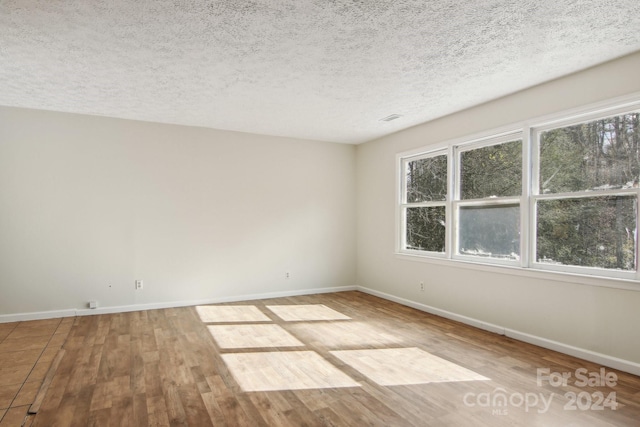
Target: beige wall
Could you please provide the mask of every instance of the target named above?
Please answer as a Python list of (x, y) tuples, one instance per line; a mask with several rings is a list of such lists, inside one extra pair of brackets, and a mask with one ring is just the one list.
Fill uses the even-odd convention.
[[(355, 285), (355, 146), (306, 141), (152, 123), (0, 107), (0, 315), (84, 308), (89, 300), (97, 300), (102, 307), (217, 299)], [(134, 280), (144, 279), (144, 290), (135, 292)], [(291, 272), (291, 279), (285, 280), (285, 271)]]
[[(640, 285), (636, 291), (586, 285), (463, 268), (452, 263), (447, 265), (409, 261), (394, 256), (396, 181), (396, 154), (405, 151), (568, 109), (640, 91), (640, 54), (636, 54), (495, 101), (358, 146), (357, 153), (358, 229), (357, 239), (358, 285), (374, 291), (485, 322), (542, 339), (640, 364)], [(417, 290), (420, 280), (427, 284), (424, 293)]]
[[(636, 326), (640, 323), (640, 292), (602, 287), (404, 260), (394, 256), (396, 153), (640, 90), (640, 53), (571, 76), (356, 147), (343, 145), (78, 115), (0, 107), (0, 315), (85, 308), (88, 300), (98, 300), (103, 308), (200, 300), (230, 299), (263, 294), (296, 293), (354, 285), (547, 340), (640, 364), (640, 341)], [(145, 289), (134, 291), (134, 279), (144, 279)], [(420, 280), (426, 283), (425, 293), (417, 291)]]

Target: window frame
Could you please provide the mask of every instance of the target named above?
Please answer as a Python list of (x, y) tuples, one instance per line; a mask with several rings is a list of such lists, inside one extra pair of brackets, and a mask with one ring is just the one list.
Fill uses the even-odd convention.
[[(400, 197), (398, 210), (401, 218), (400, 223), (401, 229), (397, 239), (397, 249), (403, 248), (402, 253), (422, 255), (426, 254), (432, 257), (447, 257), (450, 249), (447, 237), (447, 233), (445, 232), (445, 252), (426, 251), (411, 249), (407, 249), (407, 232), (406, 213), (409, 208), (430, 207), (445, 207), (445, 224), (449, 223), (449, 210), (447, 203), (450, 197), (450, 167), (451, 165), (448, 150), (443, 150), (439, 149), (426, 152), (411, 156), (402, 157), (400, 171)], [(445, 200), (439, 201), (407, 202), (407, 166), (410, 162), (424, 159), (437, 157), (442, 155), (446, 156), (447, 164), (447, 193)]]
[[(529, 267), (542, 270), (564, 272), (635, 280), (640, 282), (640, 277), (638, 231), (640, 224), (640, 188), (588, 191), (584, 190), (567, 192), (541, 194), (539, 186), (540, 178), (540, 137), (543, 132), (560, 128), (573, 126), (635, 112), (640, 113), (640, 101), (630, 105), (611, 106), (610, 108), (600, 109), (538, 125), (530, 126), (530, 135), (532, 159), (532, 175), (529, 198), (530, 202), (530, 216), (532, 220), (532, 232), (529, 244), (530, 257)], [(636, 200), (636, 229), (634, 234), (635, 246), (635, 271), (627, 271), (595, 267), (560, 265), (538, 262), (536, 258), (537, 250), (537, 207), (538, 201), (551, 200), (565, 200), (586, 198), (593, 199), (608, 196), (620, 196), (624, 197), (635, 196)]]
[(453, 196), (451, 202), (451, 211), (453, 216), (451, 224), (454, 224), (452, 232), (453, 245), (451, 247), (452, 251), (451, 258), (471, 262), (481, 262), (488, 261), (486, 263), (510, 266), (517, 266), (521, 264), (523, 247), (522, 236), (520, 239), (520, 260), (510, 260), (497, 258), (473, 256), (460, 253), (460, 229), (459, 225), (460, 213), (461, 208), (468, 207), (482, 206), (493, 207), (503, 205), (510, 205), (517, 204), (520, 211), (520, 224), (522, 224), (522, 196), (524, 189), (521, 190), (521, 194), (517, 196), (502, 196), (491, 198), (461, 199), (461, 182), (462, 162), (461, 158), (463, 153), (479, 149), (498, 145), (518, 140), (522, 142), (522, 157), (524, 166), (524, 143), (521, 131), (516, 131), (474, 141), (453, 145), (452, 149), (454, 153), (454, 166), (453, 187)]
[[(396, 158), (398, 202), (396, 212), (396, 256), (406, 259), (465, 266), (471, 268), (521, 275), (538, 277), (640, 291), (640, 248), (637, 229), (640, 225), (640, 188), (620, 189), (563, 193), (539, 194), (540, 146), (539, 137), (543, 131), (585, 123), (618, 115), (640, 112), (640, 92), (622, 97), (525, 121), (473, 135), (446, 141), (405, 152), (397, 153)], [(635, 258), (635, 270), (630, 271), (570, 265), (560, 265), (538, 262), (536, 258), (537, 250), (537, 201), (581, 197), (592, 198), (605, 196), (633, 196), (636, 202)], [(446, 228), (444, 253), (406, 249), (405, 199), (406, 195), (405, 168), (407, 159), (415, 160), (442, 154), (447, 154), (447, 196), (445, 202), (435, 202), (439, 206), (445, 205)], [(516, 140), (522, 140), (522, 194), (518, 196), (460, 200), (460, 184), (461, 152)], [(520, 261), (459, 254), (459, 209), (465, 206), (488, 206), (502, 204), (520, 204)]]

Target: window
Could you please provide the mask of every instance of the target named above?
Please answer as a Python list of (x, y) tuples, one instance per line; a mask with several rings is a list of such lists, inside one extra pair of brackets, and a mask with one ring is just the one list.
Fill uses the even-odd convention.
[(482, 142), (480, 146), (458, 147), (459, 159), (458, 200), (454, 204), (457, 217), (456, 242), (456, 256), (480, 257), (516, 261), (520, 259), (520, 197), (522, 193), (522, 140), (518, 139), (501, 142), (501, 139)]
[(445, 223), (446, 211), (445, 202), (447, 198), (447, 156), (442, 154), (432, 154), (425, 156), (407, 159), (404, 163), (404, 186), (402, 206), (405, 226), (403, 235), (404, 249), (412, 251), (422, 251), (436, 253), (445, 253)]
[(534, 191), (536, 217), (535, 262), (551, 266), (559, 265), (628, 271), (636, 271), (636, 246), (638, 179), (640, 172), (640, 113), (628, 113), (550, 129), (541, 129), (534, 132), (538, 153), (538, 177)]
[(401, 180), (398, 210), (398, 252), (413, 255), (570, 273), (639, 280), (637, 231), (640, 170), (640, 102), (635, 100), (619, 107), (614, 105), (566, 119), (557, 115), (546, 123), (529, 125), (467, 141), (462, 140), (435, 146), (433, 151), (402, 154), (398, 155)]
[(636, 267), (635, 244), (635, 235), (637, 212), (637, 196), (618, 196), (568, 197), (548, 200), (542, 199), (537, 202), (537, 244), (536, 258), (537, 262), (555, 265), (568, 265), (634, 271)]

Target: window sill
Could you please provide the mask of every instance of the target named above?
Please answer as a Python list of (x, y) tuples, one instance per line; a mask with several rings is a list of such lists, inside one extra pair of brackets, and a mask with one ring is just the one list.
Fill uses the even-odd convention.
[(415, 262), (421, 262), (458, 268), (462, 268), (480, 271), (546, 280), (579, 284), (584, 285), (610, 288), (640, 292), (640, 281), (634, 280), (606, 277), (568, 272), (560, 272), (515, 266), (497, 265), (492, 265), (464, 260), (450, 259), (437, 257), (395, 252), (396, 259)]

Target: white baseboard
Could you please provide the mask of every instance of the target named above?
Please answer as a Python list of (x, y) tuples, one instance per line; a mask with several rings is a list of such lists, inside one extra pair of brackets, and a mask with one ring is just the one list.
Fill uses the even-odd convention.
[(605, 366), (640, 376), (640, 364), (608, 355), (577, 347), (510, 329), (444, 310), (375, 290), (361, 286), (357, 286), (356, 290), (369, 294), (407, 306), (435, 315), (459, 322), (521, 341), (566, 354)]
[(608, 355), (577, 347), (517, 331), (506, 329), (504, 334), (511, 338), (556, 351), (612, 368), (640, 376), (640, 364)]
[(389, 294), (360, 286), (345, 286), (339, 287), (321, 288), (239, 295), (208, 299), (139, 304), (123, 306), (103, 307), (95, 309), (73, 309), (0, 315), (0, 323), (80, 316), (138, 311), (199, 305), (256, 300), (274, 298), (349, 291), (356, 290), (442, 317), (495, 333), (507, 336), (518, 340), (580, 358), (609, 367), (640, 376), (640, 364), (608, 355), (573, 346), (492, 324)]
[(137, 304), (122, 306), (115, 306), (101, 307), (94, 309), (72, 309), (53, 311), (24, 313), (0, 315), (0, 323), (35, 320), (65, 317), (106, 314), (169, 308), (232, 302), (255, 300), (274, 298), (316, 294), (350, 291), (356, 290), (356, 286), (345, 286), (341, 287), (333, 287), (295, 290), (254, 294), (238, 295), (198, 300), (192, 300)]
[(20, 313), (12, 314), (0, 315), (0, 323), (16, 322), (23, 321), (37, 320), (58, 318), (65, 317), (72, 317), (76, 315), (76, 309), (67, 309), (65, 310), (61, 310), (38, 312)]
[(356, 290), (369, 294), (407, 306), (432, 314), (479, 328), (485, 330), (502, 335), (505, 335), (505, 328), (475, 319), (444, 310), (433, 307), (420, 303), (375, 290), (360, 286), (358, 286)]

